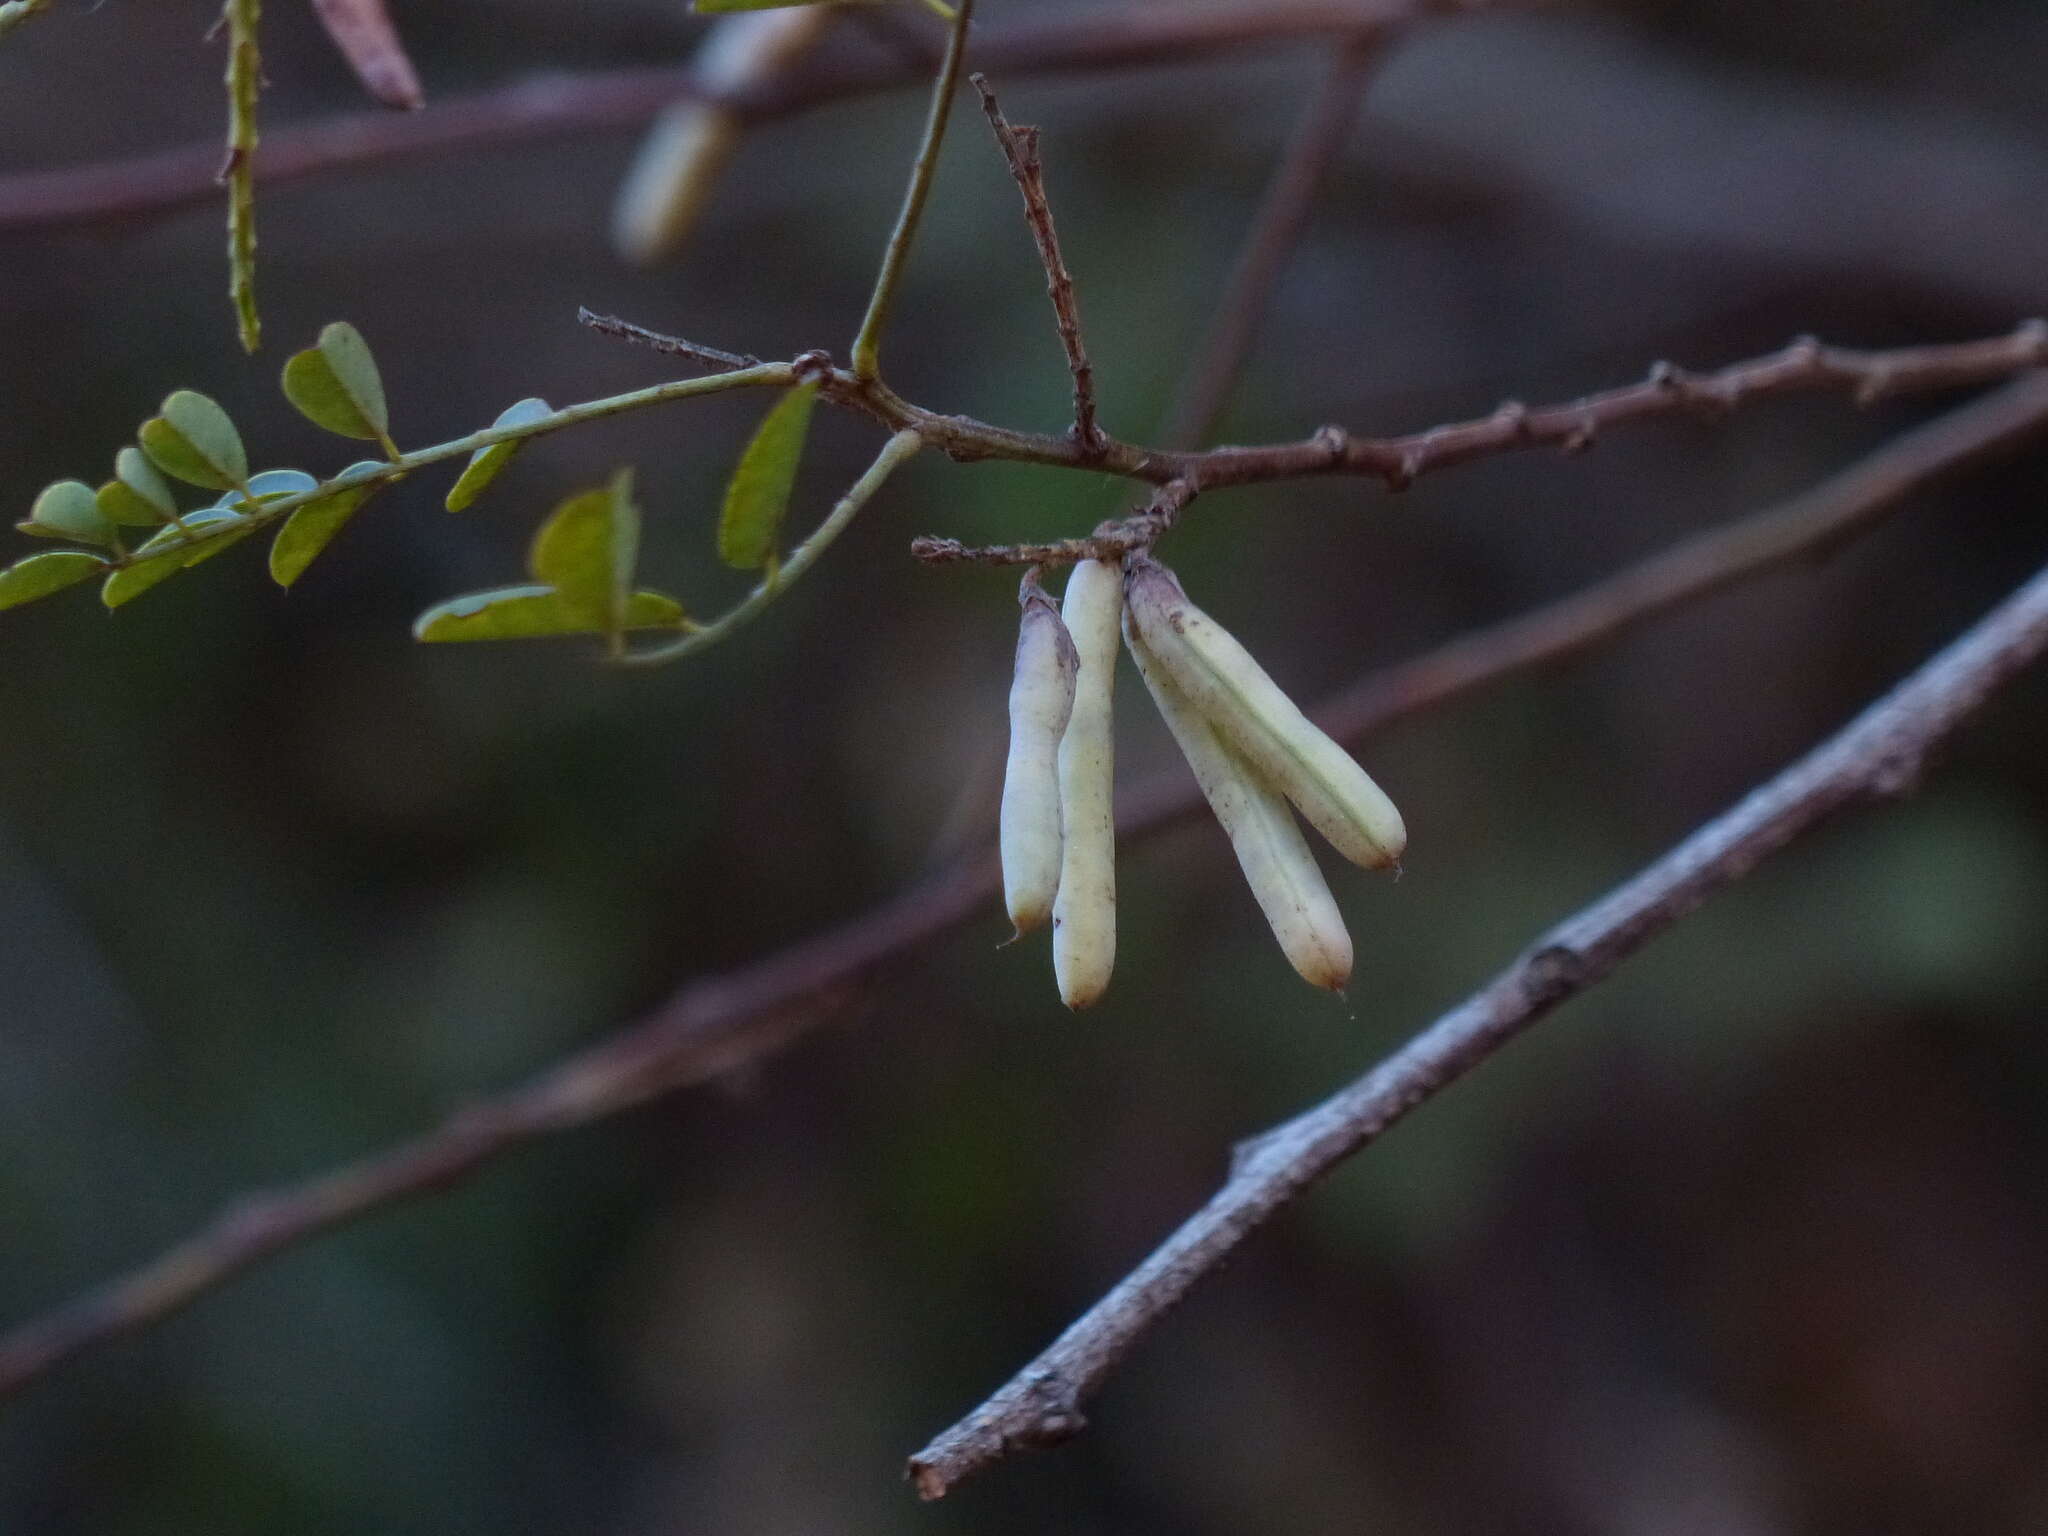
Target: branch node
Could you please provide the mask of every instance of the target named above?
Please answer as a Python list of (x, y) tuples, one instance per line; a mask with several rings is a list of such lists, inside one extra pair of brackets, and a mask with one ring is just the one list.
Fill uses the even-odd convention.
[(1918, 786), (1925, 768), (1925, 752), (1919, 745), (1904, 745), (1872, 764), (1867, 779), (1870, 793), (1877, 798), (1900, 798), (1912, 793)]
[(791, 369), (798, 382), (824, 381), (830, 379), (834, 372), (834, 364), (831, 355), (825, 349), (810, 349), (791, 359)]
[(1531, 952), (1522, 965), (1522, 991), (1529, 1007), (1544, 1008), (1585, 988), (1590, 978), (1591, 967), (1585, 955), (1570, 945), (1552, 942)]
[(1530, 410), (1524, 402), (1514, 399), (1504, 400), (1496, 409), (1491, 419), (1496, 426), (1503, 431), (1510, 443), (1526, 442), (1530, 435)]
[(1351, 440), (1349, 432), (1341, 425), (1327, 424), (1316, 430), (1313, 436), (1314, 444), (1329, 454), (1331, 463), (1335, 465), (1343, 463), (1347, 456)]

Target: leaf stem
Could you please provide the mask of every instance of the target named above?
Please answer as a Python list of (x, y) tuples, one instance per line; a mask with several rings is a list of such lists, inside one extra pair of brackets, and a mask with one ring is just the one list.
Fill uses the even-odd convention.
[(853, 345), (851, 361), (854, 374), (864, 380), (878, 377), (880, 336), (887, 323), (915, 233), (928, 197), (962, 67), (974, 0), (958, 0), (947, 48), (936, 82), (924, 134), (896, 226), (888, 242), (867, 313)]
[[(743, 388), (786, 385), (796, 381), (795, 371), (788, 363), (768, 363), (724, 373), (663, 383), (627, 393), (570, 406), (534, 420), (490, 427), (446, 442), (395, 456), (390, 463), (365, 471), (327, 479), (313, 489), (258, 503), (245, 485), (241, 489), (250, 522), (259, 526), (286, 517), (302, 506), (334, 494), (340, 489), (398, 481), (424, 466), (469, 455), (480, 449), (544, 435), (590, 421), (676, 400)], [(201, 544), (214, 535), (173, 518), (192, 535), (186, 543)], [(186, 546), (168, 544), (154, 554)]]
[(760, 614), (777, 597), (794, 585), (825, 551), (895, 471), (924, 445), (920, 433), (906, 429), (891, 436), (867, 471), (850, 487), (815, 531), (778, 566), (770, 566), (763, 579), (746, 598), (720, 618), (679, 639), (617, 658), (623, 665), (652, 665), (674, 660), (722, 640)]

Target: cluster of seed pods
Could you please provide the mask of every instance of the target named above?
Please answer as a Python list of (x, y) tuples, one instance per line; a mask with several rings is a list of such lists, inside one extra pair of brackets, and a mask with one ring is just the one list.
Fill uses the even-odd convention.
[(1296, 811), (1345, 857), (1366, 869), (1397, 866), (1407, 838), (1399, 811), (1353, 758), (1306, 717), (1233, 636), (1189, 601), (1173, 573), (1147, 555), (1076, 564), (1059, 608), (1028, 574), (1020, 592), (1022, 615), (1010, 701), (1010, 744), (1001, 816), (1001, 847), (1007, 908), (1018, 937), (1052, 920), (1055, 975), (1063, 1001), (1076, 1010), (1094, 1003), (1108, 987), (1115, 956), (1112, 694), (1119, 633), (1228, 838), (1251, 889), (1289, 963), (1311, 984), (1335, 992), (1346, 986), (1354, 963), (1352, 943), (1330, 889), (1295, 819)]

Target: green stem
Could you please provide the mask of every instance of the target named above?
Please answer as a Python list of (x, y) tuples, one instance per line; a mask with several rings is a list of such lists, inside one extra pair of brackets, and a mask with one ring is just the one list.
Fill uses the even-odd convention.
[(229, 53), (226, 80), (230, 107), (226, 167), (222, 175), (229, 188), (228, 244), (231, 279), (231, 298), (236, 312), (241, 345), (251, 354), (260, 346), (261, 324), (256, 300), (254, 156), (258, 140), (257, 105), (262, 82), (262, 68), (257, 33), (262, 0), (227, 0), (225, 11)]
[[(395, 457), (391, 463), (347, 478), (347, 487), (394, 482), (427, 465), (466, 456), (487, 447), (544, 435), (594, 420), (676, 400), (742, 388), (785, 385), (795, 382), (795, 371), (788, 363), (767, 363), (719, 374), (670, 382), (569, 407), (533, 421), (493, 427)], [(258, 504), (244, 515), (258, 525), (277, 521), (309, 503), (333, 494), (342, 485), (331, 479), (310, 490)], [(189, 544), (205, 543), (214, 534), (194, 529)], [(163, 553), (186, 545), (177, 543), (151, 553)]]
[(624, 665), (649, 665), (673, 660), (715, 644), (758, 616), (769, 604), (802, 577), (902, 463), (911, 458), (924, 444), (918, 432), (904, 429), (891, 437), (867, 471), (854, 483), (817, 528), (778, 568), (771, 569), (760, 585), (725, 615), (677, 640), (635, 652), (617, 659)]
[(937, 80), (922, 141), (899, 217), (888, 244), (866, 316), (852, 348), (852, 370), (864, 381), (878, 376), (880, 335), (885, 327), (920, 218), (928, 198), (961, 70), (974, 0), (958, 0), (947, 49)]

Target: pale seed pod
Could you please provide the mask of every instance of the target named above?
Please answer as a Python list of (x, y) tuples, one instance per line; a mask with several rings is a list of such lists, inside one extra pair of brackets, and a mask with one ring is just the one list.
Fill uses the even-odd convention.
[(1040, 587), (1035, 566), (1020, 585), (1021, 618), (1008, 706), (1010, 735), (1000, 817), (1000, 843), (1006, 905), (1017, 939), (1049, 921), (1060, 882), (1063, 844), (1058, 766), (1060, 746), (1074, 706), (1078, 668), (1077, 650), (1056, 606)]
[(1053, 953), (1056, 978), (1063, 1001), (1073, 1010), (1090, 1006), (1106, 991), (1113, 967), (1116, 941), (1113, 792), (1113, 686), (1123, 595), (1122, 571), (1117, 563), (1088, 560), (1074, 565), (1064, 595), (1063, 616), (1077, 653), (1076, 694), (1067, 729), (1061, 741), (1058, 766), (1063, 829), (1062, 869), (1054, 909)]
[(1351, 976), (1354, 947), (1331, 891), (1283, 796), (1222, 738), (1168, 676), (1136, 632), (1127, 611), (1123, 622), (1127, 646), (1152, 696), (1188, 762), (1216, 818), (1230, 840), (1241, 869), (1287, 960), (1306, 981), (1330, 992), (1341, 992)]
[(1132, 560), (1127, 586), (1135, 632), (1171, 679), (1220, 734), (1297, 807), (1305, 818), (1346, 858), (1368, 869), (1397, 865), (1406, 843), (1405, 825), (1394, 804), (1345, 750), (1310, 721), (1234, 638), (1187, 599), (1176, 578), (1160, 564), (1142, 556)]
[[(740, 118), (730, 107), (708, 100), (686, 99), (667, 109), (650, 129), (616, 198), (613, 220), (614, 244), (625, 260), (650, 266), (675, 256), (687, 240), (743, 133)], [(814, 5), (731, 14), (716, 22), (693, 62), (695, 86), (712, 95), (734, 92), (768, 81), (801, 58), (836, 20), (834, 5)]]

